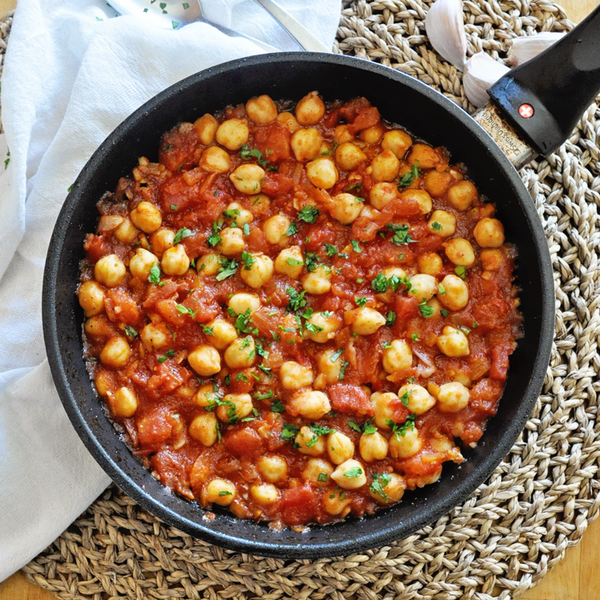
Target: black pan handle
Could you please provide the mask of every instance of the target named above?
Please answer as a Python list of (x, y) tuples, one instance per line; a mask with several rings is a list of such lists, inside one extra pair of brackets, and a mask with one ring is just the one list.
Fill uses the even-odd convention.
[(557, 149), (570, 135), (582, 115), (600, 91), (600, 6), (567, 35), (538, 56), (515, 68), (488, 89), (490, 97), (516, 131), (539, 153), (547, 156)]

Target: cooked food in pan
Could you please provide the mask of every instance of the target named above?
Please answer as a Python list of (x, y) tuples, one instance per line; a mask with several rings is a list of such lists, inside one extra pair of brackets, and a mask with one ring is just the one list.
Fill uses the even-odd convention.
[(84, 326), (86, 362), (98, 393), (137, 454), (164, 485), (205, 507), (227, 506), (237, 517), (270, 521), (274, 527), (322, 523), (365, 514), (400, 501), (405, 491), (437, 481), (445, 461), (462, 462), (461, 445), (474, 446), (497, 407), (507, 375), (508, 361), (521, 331), (513, 274), (515, 250), (506, 240), (493, 205), (480, 196), (463, 165), (453, 165), (447, 152), (416, 139), (399, 126), (385, 122), (366, 98), (327, 104), (314, 91), (295, 104), (261, 96), (190, 123), (182, 123), (162, 136), (157, 163), (142, 157), (130, 177), (121, 179), (115, 192), (100, 198), (98, 231), (87, 236), (78, 297), (86, 317)]

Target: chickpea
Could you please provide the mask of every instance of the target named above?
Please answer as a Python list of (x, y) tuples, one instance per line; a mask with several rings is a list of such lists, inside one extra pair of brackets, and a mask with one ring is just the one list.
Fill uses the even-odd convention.
[(352, 458), (353, 458), (355, 449), (354, 444), (350, 438), (337, 430), (327, 436), (327, 449), (328, 455), (332, 463), (339, 465)]
[(316, 91), (308, 94), (298, 102), (295, 111), (296, 118), (299, 124), (304, 126), (317, 124), (323, 117), (325, 113), (325, 106), (323, 102)]
[(201, 443), (204, 446), (208, 447), (212, 446), (217, 442), (218, 436), (218, 423), (216, 415), (212, 412), (206, 412), (195, 417), (190, 424), (188, 430), (190, 437)]
[(417, 164), (420, 170), (429, 170), (443, 163), (442, 159), (434, 148), (426, 144), (416, 143), (412, 147), (408, 156), (407, 161), (409, 165), (413, 165)]
[(331, 269), (322, 265), (320, 265), (311, 272), (306, 274), (301, 280), (303, 288), (309, 293), (315, 295), (320, 295), (328, 293), (331, 288)]
[(378, 182), (392, 182), (398, 175), (400, 167), (400, 162), (394, 153), (390, 150), (384, 150), (371, 161), (372, 175), (373, 179)]
[(466, 307), (469, 301), (469, 289), (466, 283), (459, 277), (453, 274), (447, 274), (438, 287), (438, 299), (449, 309), (455, 311), (460, 310)]
[(450, 382), (440, 386), (438, 394), (438, 405), (440, 410), (444, 412), (457, 412), (463, 409), (468, 405), (470, 397), (470, 392), (461, 382)]
[(348, 496), (341, 490), (335, 490), (331, 493), (325, 493), (323, 496), (323, 507), (326, 512), (331, 515), (337, 516), (342, 519), (350, 513), (351, 509), (350, 505), (352, 501), (352, 498)]
[(218, 249), (226, 256), (232, 256), (241, 253), (245, 247), (245, 242), (242, 229), (238, 228), (226, 227), (219, 233), (221, 240), (218, 245)]
[(316, 312), (306, 321), (314, 326), (315, 332), (305, 330), (305, 337), (317, 343), (325, 343), (331, 339), (334, 338), (340, 326), (340, 318), (333, 314), (322, 312)]
[(175, 232), (170, 229), (162, 228), (151, 234), (150, 241), (153, 252), (156, 256), (162, 256), (163, 253), (174, 245)]
[(364, 486), (367, 482), (365, 470), (362, 464), (358, 461), (354, 459), (348, 459), (337, 467), (331, 476), (331, 477), (337, 484), (341, 488), (345, 490), (353, 490)]
[(218, 255), (214, 254), (208, 254), (198, 259), (196, 263), (197, 270), (199, 275), (203, 276), (213, 276), (217, 274), (219, 267)]
[(429, 252), (419, 256), (417, 260), (417, 264), (418, 268), (421, 273), (429, 275), (434, 276), (438, 275), (441, 271), (443, 267), (443, 260), (437, 253), (433, 252)]
[(483, 269), (487, 271), (491, 271), (499, 269), (502, 264), (504, 259), (501, 251), (496, 249), (485, 249), (480, 252), (480, 257)]
[(292, 113), (288, 112), (283, 112), (279, 113), (276, 120), (281, 126), (286, 128), (292, 134), (301, 128), (295, 117)]
[(198, 165), (205, 171), (211, 173), (226, 173), (230, 168), (230, 156), (224, 149), (218, 146), (210, 146), (203, 151)]
[(258, 124), (264, 125), (273, 122), (277, 117), (278, 113), (276, 103), (267, 95), (263, 95), (249, 100), (246, 104), (246, 112), (251, 120)]
[(147, 351), (159, 350), (166, 347), (171, 337), (166, 330), (165, 326), (161, 324), (160, 325), (149, 323), (140, 331), (140, 338)]
[(347, 142), (351, 142), (355, 139), (353, 134), (348, 130), (348, 124), (342, 124), (344, 125), (339, 125), (335, 127), (334, 132), (334, 138), (336, 142), (340, 145)]
[(311, 390), (297, 392), (288, 404), (288, 412), (292, 414), (296, 413), (308, 419), (317, 420), (321, 418), (331, 410), (331, 407), (328, 396), (323, 392)]
[(370, 127), (361, 130), (359, 135), (360, 139), (369, 144), (373, 145), (379, 143), (385, 132), (385, 129), (381, 123), (378, 123)]
[(404, 401), (408, 401), (407, 407), (410, 412), (415, 414), (420, 415), (428, 411), (435, 405), (436, 401), (434, 397), (430, 395), (428, 391), (422, 386), (414, 384), (407, 384), (398, 389), (398, 397)]
[(224, 422), (237, 422), (251, 414), (253, 410), (253, 404), (250, 394), (244, 393), (240, 394), (229, 394), (225, 395), (222, 402), (225, 403), (218, 406), (216, 410), (217, 417)]
[(94, 278), (100, 283), (110, 288), (115, 287), (121, 284), (126, 274), (126, 268), (121, 259), (115, 254), (111, 254), (101, 258), (96, 264), (94, 268)]
[(439, 198), (443, 196), (451, 184), (455, 182), (455, 180), (451, 173), (447, 172), (440, 172), (434, 169), (426, 173), (424, 177), (424, 187), (430, 195)]
[(374, 421), (378, 428), (386, 431), (390, 430), (388, 423), (392, 418), (394, 411), (394, 407), (399, 403), (399, 399), (397, 395), (391, 392), (379, 393), (381, 392), (376, 392), (369, 397), (374, 406)]
[(445, 253), (449, 260), (456, 265), (460, 266), (471, 267), (475, 262), (475, 257), (474, 250), (469, 241), (463, 238), (455, 238), (448, 241), (445, 245)]
[(241, 369), (250, 367), (254, 364), (256, 356), (256, 352), (254, 340), (251, 336), (246, 336), (248, 337), (235, 339), (225, 351), (224, 358), (227, 366), (232, 369)]
[(113, 235), (121, 242), (131, 244), (136, 238), (138, 234), (138, 229), (135, 228), (133, 224), (129, 218), (124, 218), (121, 224), (115, 230)]
[(275, 215), (266, 220), (263, 224), (263, 231), (268, 242), (272, 244), (285, 244), (289, 241), (289, 236), (287, 236), (287, 232), (292, 222), (285, 216), (280, 214), (279, 215)]
[(100, 315), (95, 315), (86, 319), (84, 326), (86, 334), (91, 337), (99, 339), (105, 338), (106, 339), (110, 337), (114, 334), (114, 329), (111, 323), (105, 315), (99, 314)]
[(338, 146), (335, 151), (335, 160), (339, 168), (345, 171), (352, 171), (357, 168), (360, 163), (367, 160), (367, 157), (359, 147), (350, 142), (345, 142)]
[(442, 335), (438, 336), (437, 343), (438, 347), (442, 353), (449, 357), (457, 358), (470, 355), (470, 351), (468, 339), (464, 333), (450, 326), (444, 327)]
[(130, 212), (130, 219), (134, 226), (146, 233), (152, 233), (160, 228), (162, 221), (162, 215), (160, 210), (153, 204), (147, 201), (143, 201), (138, 204), (136, 208)]
[(158, 258), (152, 253), (142, 248), (138, 248), (135, 255), (130, 260), (129, 268), (133, 276), (143, 281), (147, 281), (153, 266), (158, 264)]
[(323, 436), (317, 434), (308, 426), (303, 426), (295, 437), (294, 441), (299, 452), (305, 455), (314, 456), (321, 456), (325, 451), (325, 441)]
[(112, 381), (110, 372), (105, 370), (98, 370), (94, 378), (94, 383), (97, 393), (102, 397), (106, 397), (111, 390), (112, 385)]
[(166, 250), (163, 255), (161, 261), (161, 268), (164, 273), (171, 276), (178, 275), (184, 275), (188, 270), (190, 266), (190, 260), (183, 245), (177, 243), (177, 245)]
[(360, 215), (363, 210), (362, 198), (360, 201), (356, 196), (349, 193), (340, 193), (333, 197), (334, 204), (330, 210), (331, 216), (344, 225), (348, 225), (355, 221)]
[(307, 177), (314, 186), (321, 189), (329, 189), (335, 185), (340, 177), (338, 171), (332, 160), (327, 157), (320, 157), (306, 164), (306, 170)]
[(296, 390), (311, 385), (314, 379), (314, 375), (312, 370), (310, 367), (301, 365), (294, 361), (286, 361), (281, 365), (280, 372), (280, 379), (284, 388), (290, 390)]
[(286, 275), (293, 279), (297, 279), (300, 277), (304, 263), (304, 257), (301, 248), (298, 246), (293, 246), (282, 250), (276, 258), (274, 267), (276, 272)]
[(281, 483), (287, 478), (288, 466), (284, 457), (276, 454), (269, 454), (260, 456), (257, 462), (257, 468), (264, 479), (270, 483)]
[(396, 155), (398, 159), (402, 159), (412, 144), (412, 138), (405, 131), (399, 130), (393, 130), (385, 133), (383, 137), (382, 146), (383, 150), (391, 150)]
[(293, 134), (291, 140), (291, 146), (297, 160), (303, 162), (309, 161), (315, 159), (319, 154), (322, 142), (322, 137), (319, 131), (314, 128), (310, 128), (306, 129), (300, 129)]
[(236, 327), (224, 319), (216, 318), (206, 325), (212, 333), (210, 335), (210, 342), (219, 350), (224, 350), (238, 337)]
[(370, 463), (378, 460), (382, 460), (388, 455), (388, 442), (386, 438), (378, 432), (371, 434), (362, 434), (359, 441), (359, 450), (362, 458), (365, 462)]
[(455, 234), (456, 228), (456, 218), (451, 214), (442, 210), (435, 210), (431, 215), (428, 222), (428, 226), (430, 233), (443, 237), (449, 237)]
[(201, 500), (204, 505), (212, 503), (224, 506), (228, 506), (232, 503), (236, 496), (236, 489), (234, 484), (226, 479), (216, 478), (207, 483), (201, 493)]
[(504, 229), (502, 224), (498, 219), (492, 218), (482, 218), (476, 225), (473, 233), (478, 245), (483, 248), (498, 248), (505, 242)]
[(466, 211), (478, 198), (478, 193), (476, 188), (473, 183), (464, 179), (452, 185), (448, 190), (447, 197), (453, 207), (460, 211)]
[(391, 374), (392, 373), (410, 368), (412, 366), (413, 358), (410, 346), (404, 339), (394, 339), (383, 351), (383, 367), (386, 372)]
[(258, 310), (261, 306), (260, 298), (254, 294), (241, 292), (233, 295), (228, 301), (228, 306), (237, 314), (243, 314), (250, 310), (250, 314), (252, 314)]
[(215, 117), (207, 113), (195, 121), (194, 124), (201, 143), (206, 146), (207, 146), (213, 143), (215, 139), (215, 135), (218, 128), (218, 122)]
[(91, 280), (81, 284), (78, 290), (78, 299), (80, 305), (84, 311), (86, 317), (91, 317), (99, 314), (104, 311), (104, 305), (105, 295), (103, 290), (99, 284), (95, 281)]
[(229, 204), (224, 212), (228, 219), (234, 223), (241, 227), (242, 226), (247, 223), (251, 223), (254, 218), (252, 212), (246, 209), (240, 204), (236, 202), (233, 202)]
[(371, 189), (369, 197), (370, 202), (373, 207), (379, 210), (383, 209), (386, 206), (393, 200), (399, 197), (397, 186), (388, 182), (378, 182)]
[(188, 361), (193, 370), (201, 376), (206, 377), (212, 376), (220, 371), (221, 367), (221, 358), (219, 353), (213, 346), (207, 345), (200, 345), (187, 355)]
[(216, 133), (216, 141), (222, 146), (231, 151), (238, 151), (242, 146), (248, 142), (249, 134), (249, 127), (245, 119), (232, 118), (221, 123), (218, 127)]
[(318, 363), (319, 370), (325, 377), (328, 384), (338, 383), (341, 370), (341, 365), (342, 361), (340, 359), (341, 354), (334, 350), (330, 349), (322, 353), (319, 358)]
[(270, 201), (269, 197), (262, 193), (260, 194), (253, 195), (248, 199), (252, 208), (254, 215), (261, 215), (266, 213), (270, 208), (271, 201)]
[(414, 428), (406, 430), (402, 433), (397, 433), (391, 436), (389, 440), (389, 453), (395, 460), (409, 458), (416, 454), (422, 449), (423, 443), (420, 437), (417, 429), (413, 427)]
[(265, 176), (265, 171), (258, 165), (250, 163), (244, 163), (236, 168), (229, 177), (234, 186), (239, 192), (250, 195), (257, 194), (262, 192), (262, 186)]
[(418, 203), (421, 215), (425, 215), (432, 211), (432, 201), (430, 196), (427, 191), (419, 189), (409, 189), (400, 193), (400, 197), (407, 200), (414, 200)]
[(113, 415), (118, 418), (129, 418), (133, 416), (137, 410), (138, 402), (135, 392), (126, 387), (122, 387), (116, 391), (110, 404)]
[(217, 396), (214, 391), (213, 384), (207, 384), (200, 387), (191, 399), (192, 404), (198, 407), (203, 408), (213, 408), (215, 405), (215, 400)]
[(402, 497), (406, 488), (406, 483), (403, 477), (395, 473), (387, 473), (378, 476), (384, 496), (370, 488), (369, 494), (377, 501), (383, 504), (388, 504), (398, 502)]
[(437, 290), (437, 282), (434, 276), (424, 274), (419, 274), (411, 276), (410, 280), (411, 287), (408, 294), (416, 298), (419, 303), (428, 301), (434, 296)]
[(359, 335), (365, 336), (374, 334), (378, 329), (386, 323), (386, 318), (378, 311), (374, 309), (366, 307), (361, 307), (352, 311), (352, 331)]
[(240, 271), (240, 275), (243, 281), (249, 286), (255, 289), (259, 288), (266, 284), (272, 278), (273, 272), (273, 263), (270, 257), (262, 254), (252, 254), (252, 263), (243, 267)]
[(329, 478), (334, 469), (328, 461), (320, 458), (310, 458), (307, 462), (302, 474), (302, 478), (319, 486), (326, 485), (329, 483)]
[(118, 369), (126, 365), (131, 355), (131, 350), (128, 341), (122, 336), (117, 335), (110, 338), (104, 346), (100, 354), (100, 360), (103, 366), (110, 368)]
[(250, 486), (250, 494), (253, 500), (260, 505), (267, 506), (271, 505), (277, 502), (279, 498), (279, 491), (273, 484), (263, 484), (255, 485), (257, 484)]

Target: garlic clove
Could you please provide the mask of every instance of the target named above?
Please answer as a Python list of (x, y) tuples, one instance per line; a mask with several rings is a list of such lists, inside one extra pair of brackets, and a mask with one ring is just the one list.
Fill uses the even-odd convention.
[(508, 54), (508, 62), (513, 66), (518, 66), (540, 54), (564, 36), (565, 32), (544, 32), (531, 36), (522, 36), (513, 39), (511, 47)]
[(426, 33), (433, 47), (441, 56), (462, 71), (466, 62), (467, 43), (464, 26), (463, 5), (462, 0), (436, 0), (427, 13), (425, 21)]
[(490, 99), (486, 90), (509, 71), (510, 69), (503, 64), (495, 60), (484, 52), (479, 52), (471, 57), (466, 63), (463, 76), (463, 84), (466, 95), (470, 102), (478, 108), (483, 105)]

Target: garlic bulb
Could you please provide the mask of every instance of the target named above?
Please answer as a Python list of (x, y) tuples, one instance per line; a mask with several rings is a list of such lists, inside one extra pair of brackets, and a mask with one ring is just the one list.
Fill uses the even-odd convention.
[(433, 47), (441, 56), (462, 71), (466, 60), (467, 42), (465, 32), (462, 0), (436, 0), (427, 13), (425, 21), (426, 33)]
[(512, 66), (516, 66), (520, 65), (541, 53), (563, 37), (566, 33), (552, 32), (545, 32), (531, 36), (525, 36), (514, 38), (508, 54), (508, 61)]
[(463, 78), (463, 84), (466, 95), (470, 102), (478, 108), (490, 100), (486, 90), (499, 79), (507, 73), (510, 69), (503, 64), (493, 59), (484, 52), (479, 52), (471, 57), (466, 63)]

